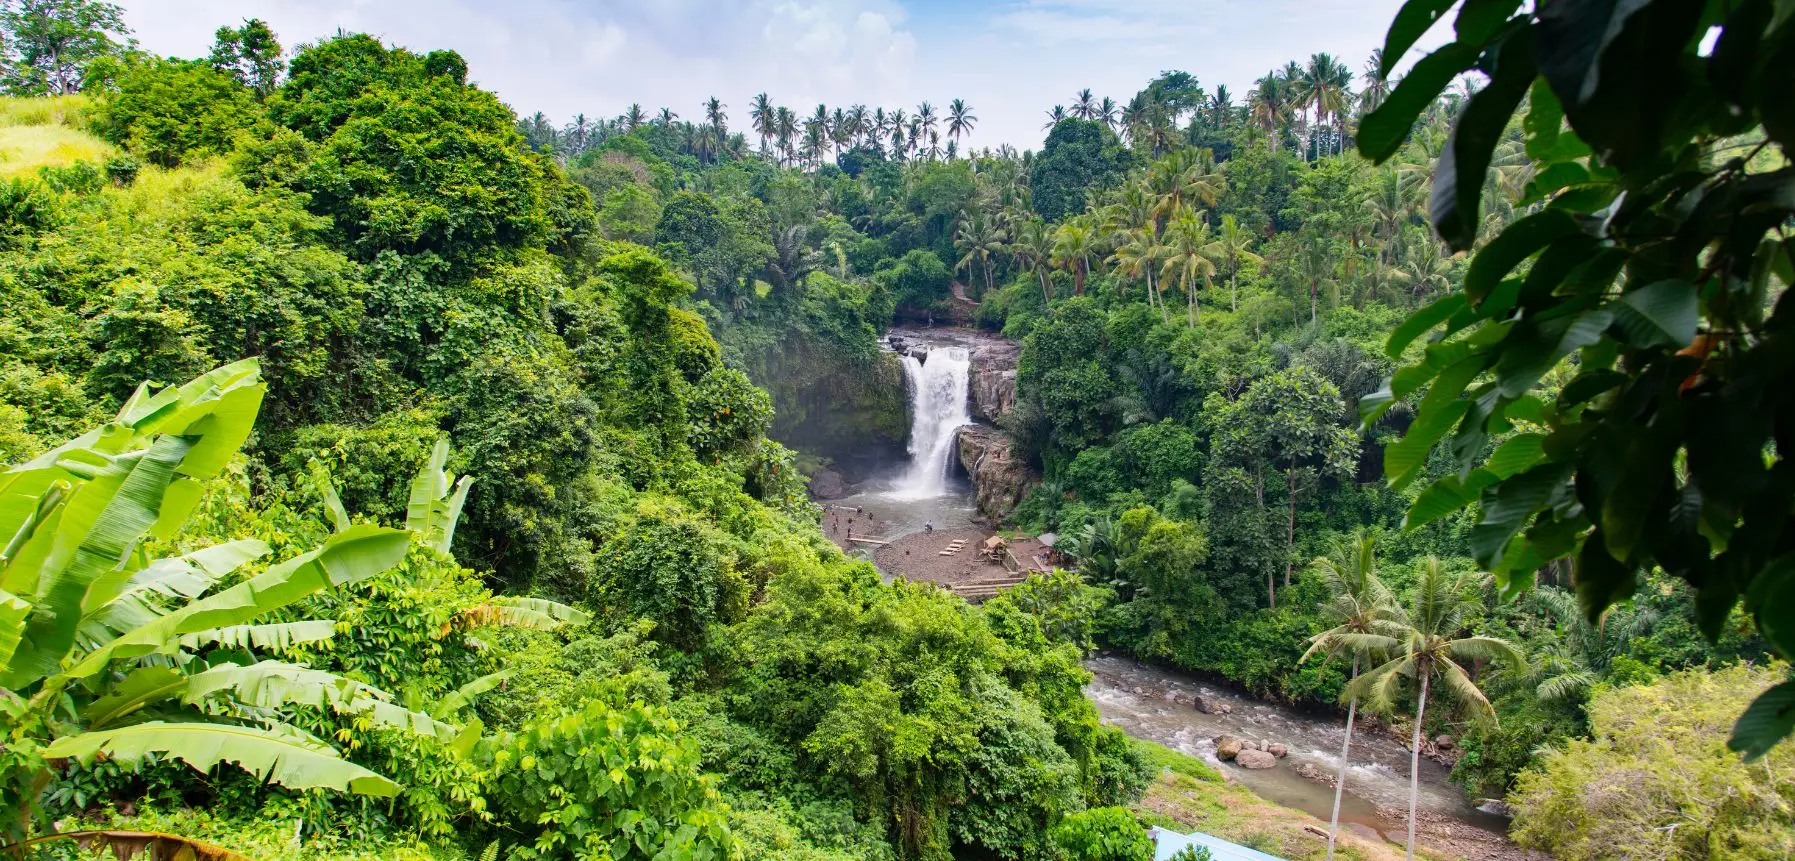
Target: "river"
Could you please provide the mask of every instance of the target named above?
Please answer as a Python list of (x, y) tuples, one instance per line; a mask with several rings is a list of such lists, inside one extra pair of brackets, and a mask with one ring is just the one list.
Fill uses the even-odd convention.
[[(1305, 763), (1330, 776), (1337, 773), (1345, 717), (1310, 713), (1255, 699), (1233, 689), (1169, 670), (1139, 664), (1125, 657), (1097, 656), (1086, 662), (1095, 676), (1086, 693), (1096, 703), (1104, 720), (1133, 736), (1150, 740), (1209, 762), (1253, 792), (1277, 804), (1305, 811), (1326, 822), (1332, 810), (1333, 788), (1299, 775), (1296, 769)], [(1404, 823), (1379, 815), (1379, 808), (1407, 810), (1409, 754), (1405, 747), (1382, 733), (1355, 732), (1341, 817), (1343, 825), (1364, 835), (1402, 841)], [(1498, 838), (1507, 831), (1507, 819), (1472, 806), (1441, 765), (1425, 758), (1421, 759), (1419, 804), (1425, 814), (1476, 828)], [(1214, 739), (1222, 734), (1286, 744), (1291, 752), (1272, 769), (1250, 770), (1216, 760)], [(1204, 714), (1188, 704), (1193, 695), (1231, 707), (1231, 714)]]

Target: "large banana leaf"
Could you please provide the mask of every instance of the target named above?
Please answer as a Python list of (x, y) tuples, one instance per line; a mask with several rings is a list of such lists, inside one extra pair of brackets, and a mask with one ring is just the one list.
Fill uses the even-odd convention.
[(186, 690), (189, 676), (174, 667), (164, 666), (147, 666), (136, 669), (111, 688), (106, 695), (87, 705), (80, 714), (89, 730), (102, 729), (118, 722), (147, 706), (178, 696)]
[(357, 582), (389, 569), (403, 558), (410, 540), (406, 532), (362, 524), (330, 537), (322, 547), (270, 568), (261, 575), (162, 616), (90, 652), (65, 673), (72, 678), (85, 678), (102, 670), (111, 660), (139, 656), (171, 648), (180, 636), (210, 629), (250, 623), (262, 615), (289, 605), (322, 590)]
[(176, 758), (205, 773), (222, 761), (234, 764), (269, 782), (294, 789), (324, 788), (382, 797), (396, 796), (401, 787), (393, 781), (362, 767), (342, 760), (335, 750), (290, 735), (251, 727), (216, 724), (167, 723), (158, 721), (58, 738), (42, 751), (47, 758), (75, 758), (87, 763), (101, 753), (116, 761), (135, 765), (153, 752)]
[(447, 494), (451, 477), (444, 470), (449, 451), (448, 439), (440, 439), (434, 444), (430, 457), (411, 483), (405, 527), (412, 532), (425, 533), (432, 525), (432, 515), (439, 500)]
[(205, 645), (217, 645), (229, 648), (285, 649), (297, 645), (329, 641), (335, 636), (335, 622), (328, 620), (306, 620), (283, 623), (241, 625), (210, 629), (181, 636), (178, 641), (183, 648), (193, 650)]
[(337, 713), (366, 715), (376, 723), (449, 740), (457, 734), (458, 728), (391, 703), (389, 694), (371, 686), (321, 670), (277, 661), (263, 661), (249, 666), (223, 665), (190, 676), (181, 698), (190, 705), (201, 705), (212, 693), (227, 692), (238, 702), (266, 709), (280, 709), (294, 704), (327, 709)]
[(24, 631), (24, 621), (31, 607), (29, 603), (4, 590), (0, 590), (0, 666), (8, 663), (20, 641)]
[(158, 437), (146, 452), (118, 456), (105, 466), (99, 476), (78, 488), (65, 504), (55, 544), (36, 577), (36, 591), (25, 637), (0, 678), (0, 685), (16, 690), (56, 672), (74, 644), (84, 600), (90, 586), (105, 571), (122, 566), (131, 550), (157, 519), (163, 493), (194, 444), (188, 437), (166, 435)]
[(445, 438), (437, 441), (428, 460), (412, 482), (407, 507), (406, 529), (426, 537), (431, 547), (449, 554), (458, 521), (473, 481), (472, 476), (464, 476), (458, 480), (444, 469), (449, 453), (449, 441)]
[(134, 572), (121, 568), (116, 575), (110, 572), (93, 585), (84, 604), (80, 635), (83, 642), (97, 645), (108, 641), (120, 634), (150, 623), (171, 610), (175, 604), (196, 598), (234, 570), (267, 554), (270, 548), (264, 542), (254, 539), (244, 539), (210, 547), (178, 557), (159, 559)]

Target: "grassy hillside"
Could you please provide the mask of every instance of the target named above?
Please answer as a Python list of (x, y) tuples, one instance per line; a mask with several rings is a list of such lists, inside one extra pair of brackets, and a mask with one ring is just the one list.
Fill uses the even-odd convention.
[(75, 95), (53, 98), (0, 98), (0, 179), (33, 174), (42, 166), (65, 167), (81, 161), (102, 163), (117, 150), (83, 129), (83, 119), (90, 102), (86, 96)]

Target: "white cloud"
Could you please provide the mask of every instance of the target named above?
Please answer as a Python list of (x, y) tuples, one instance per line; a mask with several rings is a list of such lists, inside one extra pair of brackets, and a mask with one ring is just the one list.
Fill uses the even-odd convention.
[(980, 118), (973, 145), (1038, 147), (1045, 110), (1085, 87), (1123, 102), (1162, 69), (1185, 68), (1209, 87), (1225, 82), (1241, 99), (1254, 78), (1284, 61), (1330, 50), (1356, 70), (1381, 37), (1400, 0), (1002, 0), (982, 3), (947, 0), (672, 0), (202, 0), (124, 0), (127, 20), (146, 49), (165, 54), (200, 57), (208, 50), (215, 28), (248, 17), (263, 17), (290, 46), (344, 30), (368, 32), (417, 51), (452, 47), (468, 59), (471, 77), (525, 114), (614, 116), (636, 101), (652, 111), (665, 104), (688, 118), (713, 94), (727, 102), (733, 128), (746, 128), (749, 100), (760, 91), (806, 115), (818, 104), (904, 107), (965, 97)]

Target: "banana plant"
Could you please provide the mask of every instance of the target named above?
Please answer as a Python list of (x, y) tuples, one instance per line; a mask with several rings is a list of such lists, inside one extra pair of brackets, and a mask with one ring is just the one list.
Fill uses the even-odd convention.
[(324, 788), (387, 797), (401, 789), (395, 782), (342, 758), (330, 745), (282, 721), (286, 709), (308, 705), (449, 739), (458, 728), (395, 704), (379, 689), (324, 672), (277, 661), (246, 662), (243, 647), (269, 648), (328, 639), (334, 631), (329, 619), (258, 625), (258, 619), (319, 592), (371, 578), (402, 560), (412, 537), (402, 530), (347, 524), (318, 547), (221, 589), (226, 578), (270, 553), (259, 540), (235, 541), (168, 558), (149, 559), (142, 542), (175, 537), (200, 500), (203, 483), (219, 474), (248, 438), (265, 391), (256, 361), (246, 360), (216, 369), (184, 385), (153, 392), (141, 385), (110, 423), (0, 474), (0, 711), (9, 729), (0, 801), (21, 811), (19, 821), (0, 826), (16, 833), (26, 831), (56, 760), (104, 757), (131, 764), (152, 756), (180, 760), (203, 772), (228, 761), (269, 782), (296, 789)]

